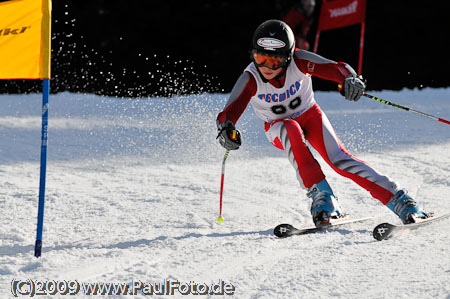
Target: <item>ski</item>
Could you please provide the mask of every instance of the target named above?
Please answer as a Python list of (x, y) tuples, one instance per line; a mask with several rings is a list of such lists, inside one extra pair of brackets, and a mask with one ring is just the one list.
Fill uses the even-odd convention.
[(395, 225), (388, 223), (383, 223), (376, 226), (373, 231), (373, 236), (376, 240), (380, 241), (385, 240), (402, 235), (409, 231), (415, 230), (422, 227), (444, 219), (450, 217), (450, 213), (439, 216), (433, 216), (429, 218), (421, 220), (419, 222), (410, 224), (402, 225)]
[(374, 217), (368, 217), (364, 218), (359, 218), (355, 219), (347, 218), (337, 219), (330, 223), (319, 227), (301, 228), (297, 228), (289, 224), (281, 224), (275, 227), (274, 232), (273, 230), (274, 235), (280, 238), (284, 238), (289, 237), (296, 235), (303, 235), (310, 234), (322, 231), (339, 226), (354, 223), (361, 222), (369, 220), (374, 219)]

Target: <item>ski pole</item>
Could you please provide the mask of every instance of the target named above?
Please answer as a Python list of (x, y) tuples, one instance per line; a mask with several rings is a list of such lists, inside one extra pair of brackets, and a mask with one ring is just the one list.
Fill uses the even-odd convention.
[(392, 102), (385, 100), (382, 99), (366, 93), (363, 93), (363, 96), (387, 105), (393, 106), (393, 107), (397, 108), (423, 116), (431, 119), (434, 120), (450, 125), (450, 121), (431, 115), (426, 113), (409, 108)]
[(221, 179), (220, 192), (220, 208), (219, 215), (217, 219), (218, 222), (221, 223), (225, 220), (224, 219), (222, 216), (222, 205), (223, 199), (222, 201), (223, 195), (224, 178), (225, 170), (225, 163), (227, 158), (230, 151), (231, 150), (226, 150), (223, 160), (222, 165)]
[[(368, 98), (387, 105), (406, 111), (411, 112), (415, 114), (429, 118), (433, 120), (441, 122), (450, 125), (450, 121), (419, 111), (412, 109), (408, 107), (404, 106), (385, 100), (366, 93), (364, 91), (363, 96), (364, 96)], [(343, 86), (342, 84), (338, 84), (338, 88), (341, 94), (344, 95), (343, 92)]]

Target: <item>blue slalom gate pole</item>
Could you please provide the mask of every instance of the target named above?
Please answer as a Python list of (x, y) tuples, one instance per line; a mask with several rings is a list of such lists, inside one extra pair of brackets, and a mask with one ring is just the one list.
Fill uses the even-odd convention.
[(48, 124), (48, 112), (50, 88), (50, 79), (43, 79), (43, 90), (42, 113), (42, 119), (41, 142), (40, 172), (39, 200), (38, 205), (37, 237), (36, 235), (35, 250), (35, 257), (41, 257), (42, 245), (43, 224), (44, 216), (45, 194), (46, 175), (47, 157)]

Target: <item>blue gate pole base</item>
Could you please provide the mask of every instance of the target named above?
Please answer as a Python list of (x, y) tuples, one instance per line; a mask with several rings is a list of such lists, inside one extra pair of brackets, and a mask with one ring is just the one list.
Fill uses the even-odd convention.
[(41, 256), (42, 246), (42, 240), (36, 240), (35, 245), (35, 251), (34, 255), (37, 259), (38, 258)]
[(37, 230), (35, 246), (35, 257), (40, 257), (42, 249), (42, 242), (43, 226), (44, 216), (45, 194), (46, 177), (47, 157), (48, 124), (48, 104), (50, 89), (50, 79), (44, 79), (43, 84), (43, 92), (42, 115), (42, 121), (41, 144), (40, 179), (39, 190), (38, 213)]

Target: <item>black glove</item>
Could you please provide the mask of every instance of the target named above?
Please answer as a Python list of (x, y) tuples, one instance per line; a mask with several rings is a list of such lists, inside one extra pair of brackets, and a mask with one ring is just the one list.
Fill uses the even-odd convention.
[(226, 121), (218, 125), (218, 135), (216, 139), (219, 138), (220, 143), (225, 149), (230, 150), (237, 150), (240, 146), (242, 144), (241, 135), (240, 131), (236, 129), (234, 124), (230, 121)]
[(352, 75), (350, 75), (344, 80), (343, 85), (343, 89), (341, 89), (341, 94), (343, 94), (346, 99), (350, 101), (355, 101), (355, 102), (359, 100), (365, 90), (366, 86), (366, 85), (361, 76), (355, 77)]

